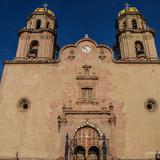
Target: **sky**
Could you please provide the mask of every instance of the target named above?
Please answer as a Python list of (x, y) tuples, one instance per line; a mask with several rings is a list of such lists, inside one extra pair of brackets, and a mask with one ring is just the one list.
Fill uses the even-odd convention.
[[(26, 19), (37, 7), (41, 7), (45, 2), (48, 3), (49, 7), (55, 14), (57, 19), (58, 27), (57, 31), (58, 39), (58, 44), (61, 49), (64, 45), (74, 43), (80, 39), (84, 37), (86, 32), (89, 36), (89, 37), (99, 43), (105, 44), (112, 48), (114, 44), (115, 40), (115, 20), (120, 10), (124, 8), (124, 4), (126, 3), (126, 0), (64, 0), (1, 0), (0, 19), (0, 28), (1, 32), (0, 45), (0, 77), (3, 70), (3, 60), (11, 60), (15, 57), (18, 41), (18, 31), (23, 28), (26, 24)], [(128, 3), (132, 6), (137, 8), (147, 20), (149, 27), (156, 29), (156, 45), (159, 54), (160, 52), (160, 21), (159, 17), (160, 13), (160, 0), (128, 0)]]

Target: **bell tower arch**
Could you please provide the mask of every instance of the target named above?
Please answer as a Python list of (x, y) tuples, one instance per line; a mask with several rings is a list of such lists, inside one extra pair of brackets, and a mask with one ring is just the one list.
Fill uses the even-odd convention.
[(126, 5), (126, 8), (120, 11), (117, 18), (116, 23), (116, 42), (115, 49), (118, 61), (119, 60), (136, 60), (141, 59), (146, 60), (150, 59), (151, 60), (157, 58), (157, 52), (155, 44), (155, 39), (154, 34), (155, 36), (155, 31), (147, 26), (147, 22), (146, 20), (138, 10), (137, 8)]
[(56, 18), (54, 14), (51, 10), (48, 9), (46, 5), (44, 5), (44, 8), (38, 8), (27, 18), (27, 22), (26, 27), (19, 31), (19, 41), (16, 56), (15, 60), (21, 61), (38, 60), (43, 60), (48, 61), (52, 60), (54, 52), (56, 48), (55, 46), (56, 36)]

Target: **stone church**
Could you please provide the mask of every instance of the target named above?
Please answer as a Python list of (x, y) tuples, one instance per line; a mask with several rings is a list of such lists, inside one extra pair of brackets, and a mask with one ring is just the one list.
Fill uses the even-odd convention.
[[(160, 65), (155, 44), (155, 33), (153, 29), (149, 27), (146, 20), (136, 7), (127, 7), (120, 11), (116, 19), (116, 42), (113, 50), (105, 44), (98, 44), (87, 35), (83, 38), (73, 44), (69, 44), (58, 50), (56, 42), (56, 17), (53, 12), (46, 7), (42, 7), (35, 10), (27, 19), (27, 23), (25, 27), (19, 31), (19, 39), (17, 52), (15, 58), (9, 61), (5, 61), (4, 69), (0, 86), (0, 160), (103, 160), (124, 159), (128, 160), (149, 159), (155, 159), (160, 149), (160, 76)], [(59, 53), (59, 58), (54, 54)]]

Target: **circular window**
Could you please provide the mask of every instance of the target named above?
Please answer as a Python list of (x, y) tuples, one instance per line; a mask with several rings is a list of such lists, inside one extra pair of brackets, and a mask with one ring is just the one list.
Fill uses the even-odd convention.
[(21, 111), (27, 111), (30, 107), (30, 101), (26, 98), (21, 98), (18, 102), (18, 107), (20, 110)]
[(150, 112), (155, 112), (157, 110), (158, 106), (157, 102), (153, 99), (147, 99), (145, 102), (145, 109)]

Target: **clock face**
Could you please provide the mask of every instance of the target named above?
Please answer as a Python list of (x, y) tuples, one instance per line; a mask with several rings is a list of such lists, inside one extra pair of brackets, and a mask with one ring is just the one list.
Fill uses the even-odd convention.
[(82, 48), (82, 52), (85, 53), (89, 53), (91, 51), (91, 47), (87, 45), (84, 45)]

